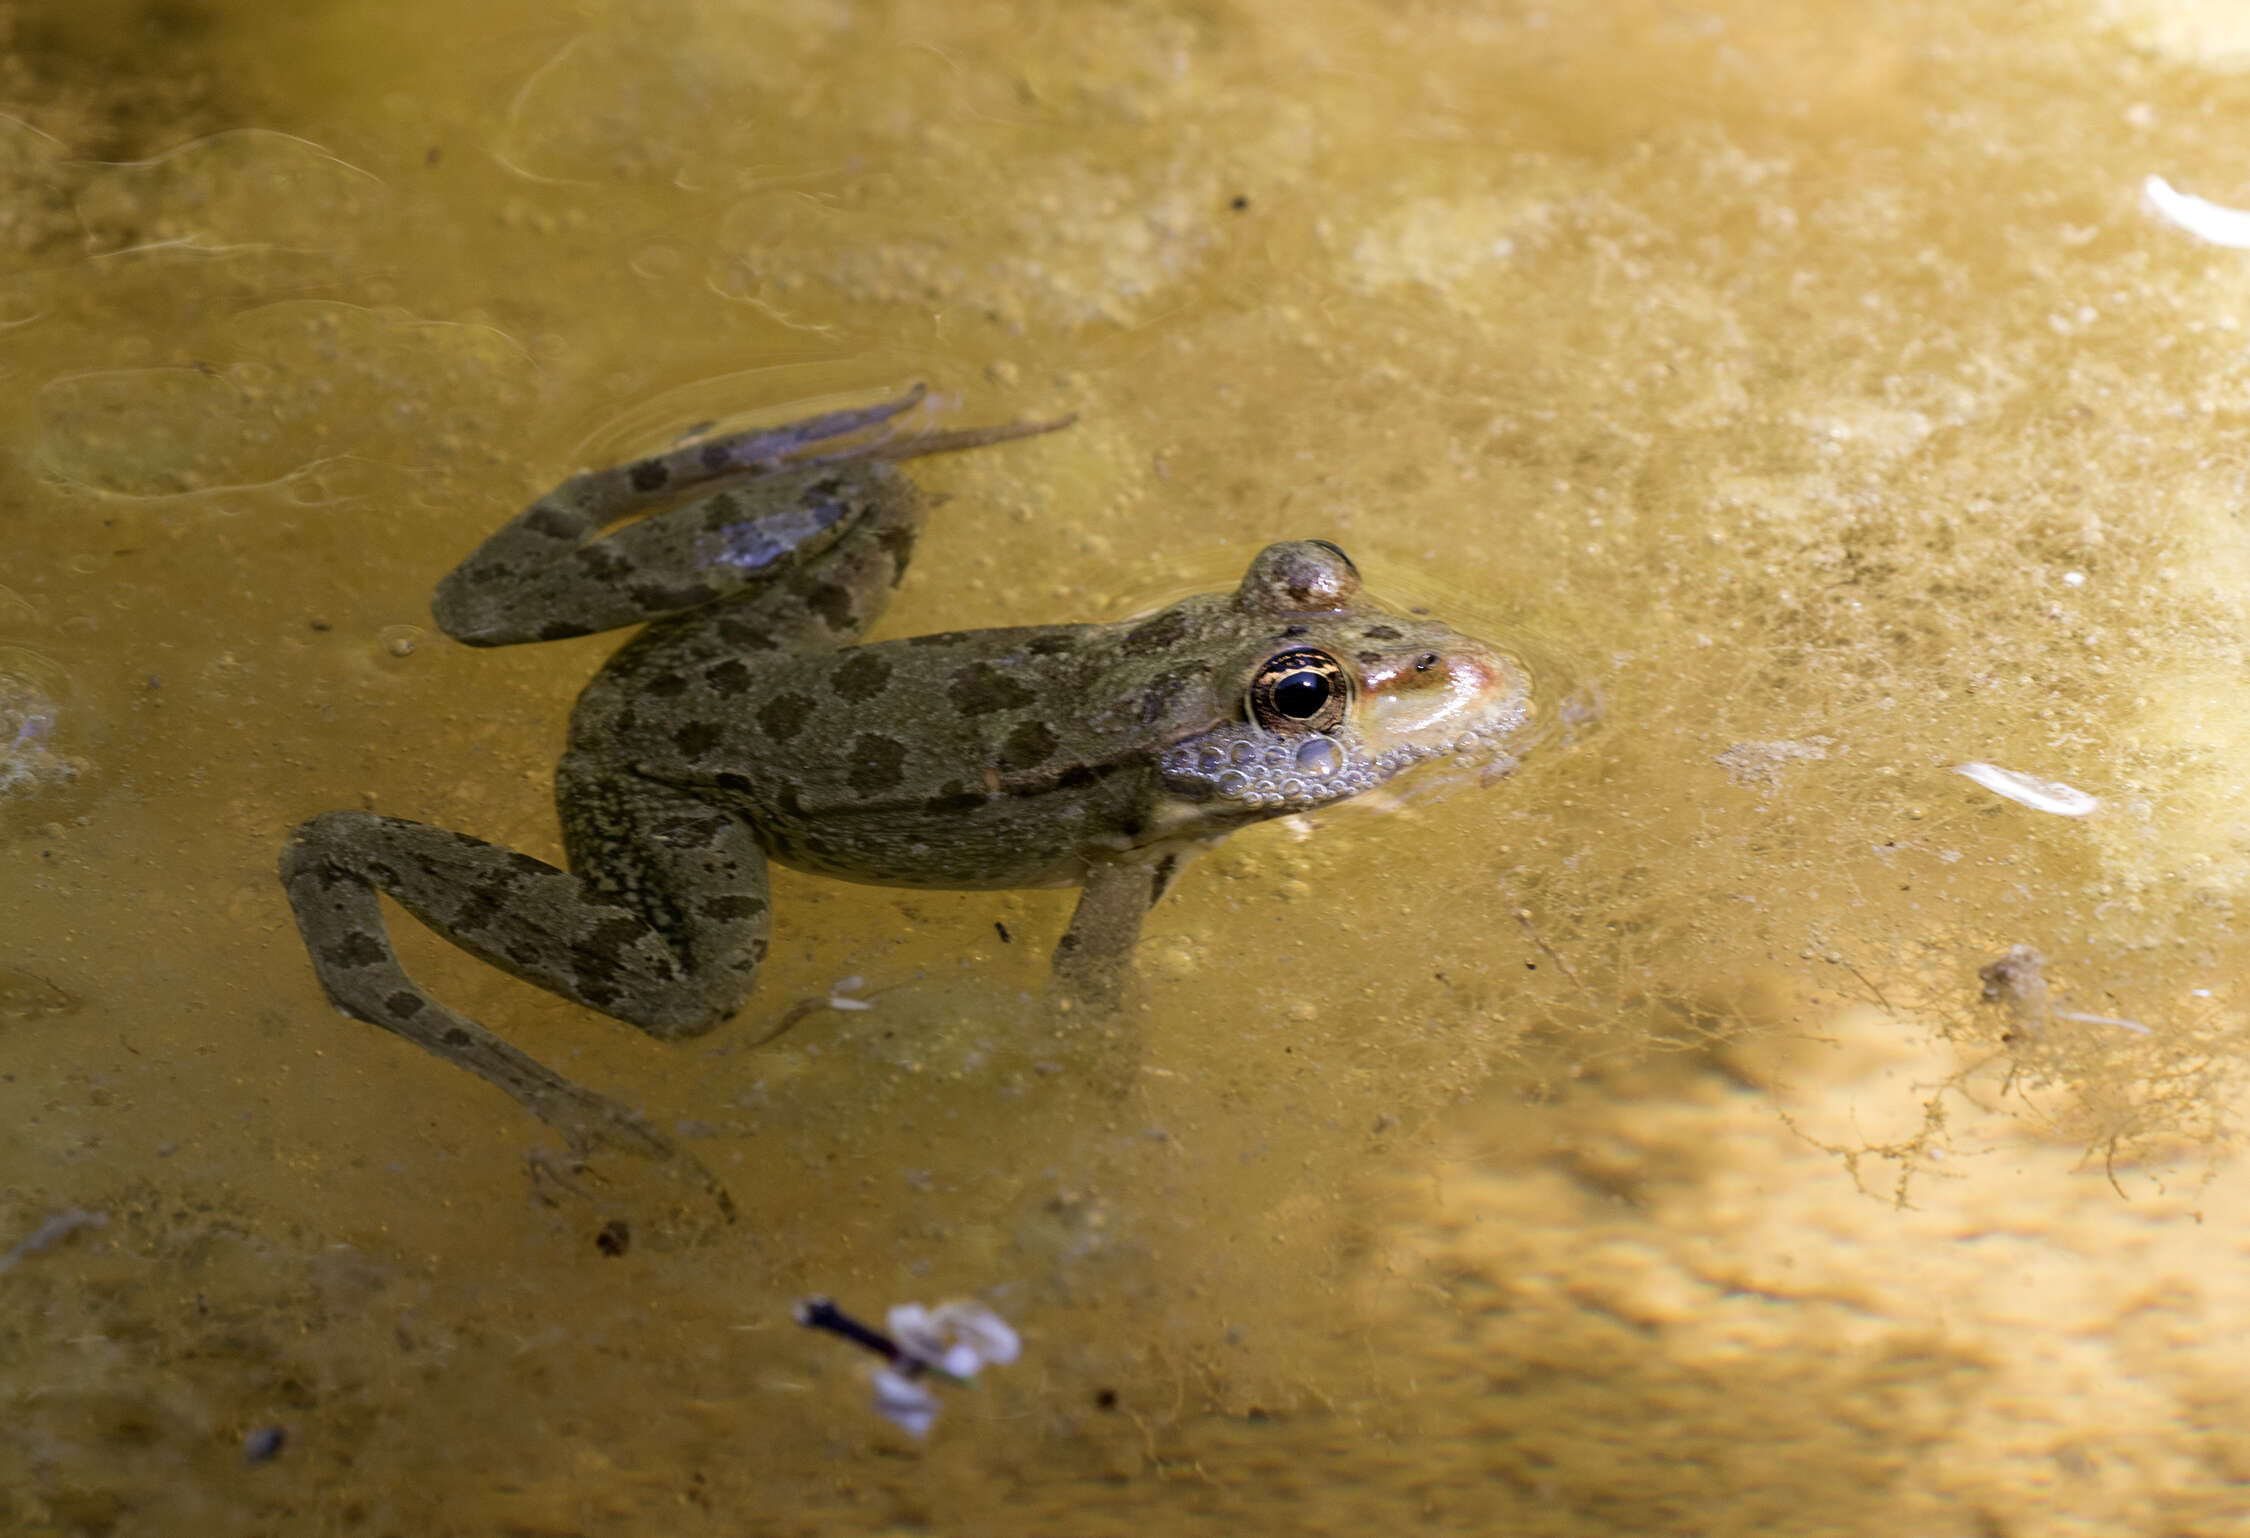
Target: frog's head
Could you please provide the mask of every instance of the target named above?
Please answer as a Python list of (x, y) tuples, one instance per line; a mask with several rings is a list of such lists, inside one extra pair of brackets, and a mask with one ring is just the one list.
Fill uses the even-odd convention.
[(1362, 596), (1359, 572), (1342, 550), (1324, 540), (1270, 545), (1255, 558), (1230, 603), (1235, 617), (1256, 640), (1230, 661), (1236, 711), (1164, 751), (1161, 768), (1167, 789), (1185, 799), (1268, 817), (1330, 803), (1364, 792), (1417, 763), (1502, 742), (1528, 725), (1534, 709), (1529, 681), (1521, 664), (1497, 649), (1430, 619), (1384, 609)]

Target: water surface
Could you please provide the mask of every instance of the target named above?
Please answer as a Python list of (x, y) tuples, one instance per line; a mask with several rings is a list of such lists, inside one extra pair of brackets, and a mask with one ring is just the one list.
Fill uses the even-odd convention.
[[(2223, 1349), (2250, 1321), (2238, 1242), (2250, 1192), (2231, 1145), (2243, 1050), (2245, 439), (2250, 260), (2157, 219), (2144, 178), (2242, 206), (2250, 33), (2219, 3), (1191, 5), (134, 6), (18, 7), (1, 149), (7, 509), (0, 590), (0, 1248), (76, 1212), (0, 1272), (0, 1525), (53, 1533), (1360, 1532), (1375, 1524), (1558, 1534), (2224, 1533), (2250, 1527), (2250, 1379)], [(733, 1028), (670, 1048), (488, 971), (400, 920), (406, 960), (445, 1000), (688, 1136), (744, 1209), (714, 1232), (614, 1161), (571, 1176), (546, 1132), (478, 1083), (324, 1007), (271, 871), (283, 832), (319, 809), (359, 805), (558, 855), (547, 781), (569, 703), (612, 639), (473, 654), (430, 628), (430, 586), (498, 521), (569, 470), (661, 445), (691, 426), (922, 381), (956, 422), (1078, 411), (1072, 432), (917, 470), (949, 498), (882, 633), (1112, 617), (1235, 573), (1270, 538), (1337, 540), (1386, 592), (1551, 653), (1604, 719), (1500, 781), (1245, 833), (1190, 873), (1149, 926), (1137, 1087), (1120, 1098), (1043, 984), (1069, 894), (903, 894), (777, 874), (774, 959)], [(868, 1411), (860, 1359), (787, 1321), (812, 1290), (861, 1308), (978, 1295), (1018, 1324), (1027, 1347), (912, 1442)], [(2098, 798), (2084, 818), (2014, 802), (1954, 772), (1984, 761)], [(882, 994), (754, 1046), (789, 1006), (851, 976)], [(2030, 945), (2046, 992), (1980, 999), (1979, 967)]]

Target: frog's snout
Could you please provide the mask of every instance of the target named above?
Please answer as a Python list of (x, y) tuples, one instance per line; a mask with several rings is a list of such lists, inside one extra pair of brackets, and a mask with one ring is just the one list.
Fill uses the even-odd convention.
[(1521, 721), (1529, 696), (1528, 681), (1520, 664), (1496, 649), (1462, 636), (1441, 646), (1403, 653), (1364, 664), (1360, 680), (1370, 725), (1376, 735), (1393, 743), (1426, 747), (1512, 725)]

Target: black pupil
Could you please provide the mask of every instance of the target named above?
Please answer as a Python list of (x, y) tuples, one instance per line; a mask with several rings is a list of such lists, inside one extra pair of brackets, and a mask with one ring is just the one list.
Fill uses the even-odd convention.
[(1307, 670), (1290, 673), (1274, 685), (1271, 696), (1273, 705), (1280, 713), (1293, 719), (1307, 719), (1318, 713), (1329, 700), (1331, 692), (1329, 681), (1319, 673)]

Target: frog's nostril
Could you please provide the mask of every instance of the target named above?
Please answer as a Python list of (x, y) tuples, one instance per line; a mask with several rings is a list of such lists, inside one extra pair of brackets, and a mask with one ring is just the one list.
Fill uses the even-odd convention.
[(1440, 654), (1432, 651), (1419, 656), (1415, 664), (1416, 671), (1425, 672), (1438, 664), (1441, 660)]

